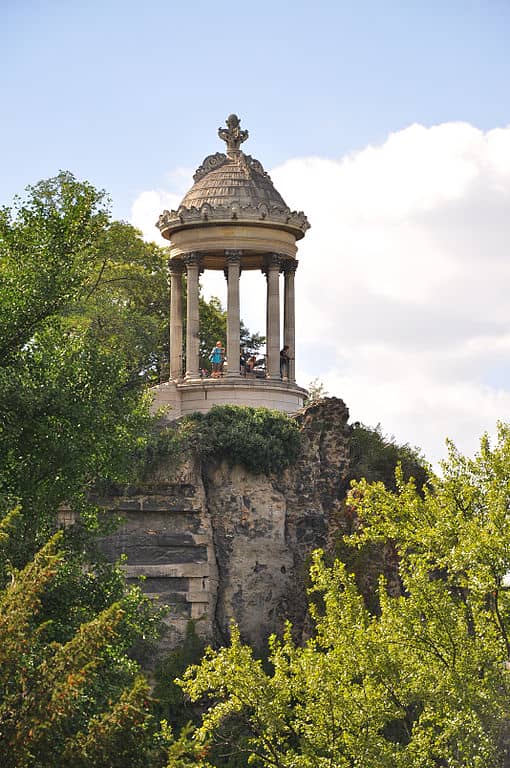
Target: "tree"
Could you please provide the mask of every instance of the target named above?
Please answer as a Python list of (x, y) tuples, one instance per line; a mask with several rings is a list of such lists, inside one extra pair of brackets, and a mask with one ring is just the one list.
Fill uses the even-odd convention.
[(395, 438), (384, 435), (379, 424), (374, 429), (359, 422), (352, 424), (350, 440), (350, 462), (349, 479), (354, 480), (382, 481), (386, 487), (392, 490), (396, 490), (395, 477), (395, 467), (400, 464), (405, 478), (414, 477), (418, 490), (428, 481), (428, 465), (418, 448), (414, 448), (407, 444), (400, 444), (396, 442)]
[[(100, 328), (98, 290), (110, 270), (111, 253), (124, 235), (134, 249), (141, 247), (132, 228), (111, 222), (105, 194), (65, 173), (29, 188), (27, 198), (0, 212), (0, 593), (0, 763), (6, 766), (84, 766), (148, 765), (154, 732), (148, 712), (146, 686), (128, 652), (137, 638), (153, 629), (158, 617), (138, 590), (127, 590), (119, 568), (98, 560), (93, 551), (93, 532), (99, 520), (86, 500), (87, 489), (100, 478), (123, 479), (133, 472), (137, 451), (149, 441), (151, 421), (143, 391), (143, 356), (132, 354), (120, 323), (116, 343)], [(81, 523), (52, 539), (57, 526), (57, 511), (64, 502), (83, 514)], [(124, 311), (118, 290), (109, 303)]]
[[(56, 534), (21, 571), (12, 570), (9, 584), (0, 593), (0, 764), (6, 768), (43, 768), (47, 766), (81, 768), (146, 768), (154, 759), (159, 762), (155, 738), (155, 725), (150, 712), (148, 685), (126, 654), (136, 632), (138, 600), (135, 594), (126, 596), (77, 628), (74, 634), (65, 642), (50, 641), (51, 625), (44, 621), (43, 598), (64, 563), (64, 554), (58, 546), (62, 535)], [(0, 527), (0, 538), (4, 551), (0, 558), (5, 565), (5, 546), (12, 518)]]
[(60, 312), (72, 301), (83, 295), (86, 290), (88, 271), (97, 259), (101, 236), (109, 220), (108, 205), (104, 192), (96, 190), (86, 182), (78, 183), (70, 173), (61, 172), (57, 177), (27, 188), (27, 200), (16, 198), (13, 210), (6, 207), (0, 208), (0, 274), (2, 279), (0, 297), (0, 359), (3, 365), (30, 341), (34, 333), (49, 318)]
[(129, 369), (136, 373), (145, 383), (154, 384), (168, 376), (169, 358), (168, 331), (169, 297), (166, 250), (153, 243), (145, 243), (140, 233), (128, 223), (110, 220), (101, 234), (98, 249), (98, 256), (91, 268), (84, 296), (69, 310), (70, 322), (74, 325), (87, 330), (102, 347), (121, 350)]
[[(28, 561), (53, 530), (57, 508), (64, 502), (83, 507), (87, 487), (101, 477), (123, 477), (139, 445), (147, 440), (150, 421), (139, 365), (128, 353), (129, 344), (111, 344), (97, 332), (92, 304), (88, 305), (87, 323), (82, 321), (85, 305), (99, 289), (98, 273), (104, 274), (105, 242), (117, 229), (110, 220), (105, 194), (65, 172), (29, 188), (26, 201), (18, 200), (13, 210), (2, 209), (0, 217), (0, 428), (0, 496), (6, 499), (6, 509), (19, 502), (21, 509), (14, 564), (19, 567)], [(120, 303), (113, 297), (110, 304)]]
[(229, 719), (242, 719), (250, 734), (248, 751), (252, 765), (303, 768), (333, 766), (343, 768), (504, 768), (509, 752), (507, 739), (510, 711), (510, 601), (504, 579), (510, 568), (510, 427), (501, 425), (495, 447), (484, 437), (479, 455), (472, 459), (461, 457), (452, 446), (441, 478), (434, 477), (420, 494), (412, 480), (405, 482), (401, 472), (397, 476), (397, 491), (363, 481), (354, 485), (349, 501), (359, 517), (358, 532), (349, 538), (350, 545), (358, 548), (391, 541), (397, 550), (400, 589), (390, 593), (383, 578), (379, 582), (377, 607), (370, 612), (353, 579), (339, 560), (329, 569), (316, 552), (311, 571), (312, 589), (317, 598), (311, 605), (316, 634), (301, 648), (294, 644), (289, 627), (283, 640), (271, 639), (268, 672), (242, 641), (234, 626), (230, 647), (215, 651), (209, 650), (201, 665), (190, 668), (181, 684), (193, 701), (212, 699), (195, 739), (199, 750), (223, 739)]
[(309, 383), (308, 388), (308, 394), (305, 401), (305, 405), (309, 405), (317, 402), (327, 397), (328, 393), (324, 384), (319, 378), (315, 378)]

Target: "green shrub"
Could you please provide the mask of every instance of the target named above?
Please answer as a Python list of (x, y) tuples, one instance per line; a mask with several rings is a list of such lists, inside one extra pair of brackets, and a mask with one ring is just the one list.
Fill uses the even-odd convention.
[(428, 479), (429, 475), (427, 462), (417, 448), (413, 448), (408, 444), (398, 444), (394, 438), (384, 435), (379, 424), (374, 429), (359, 422), (355, 422), (352, 426), (350, 442), (350, 465), (349, 480), (360, 480), (364, 478), (369, 482), (382, 481), (389, 490), (396, 491), (395, 478), (395, 468), (400, 462), (405, 480), (412, 476), (415, 480), (417, 488), (421, 489)]
[(196, 413), (181, 419), (178, 429), (182, 442), (189, 445), (196, 454), (204, 459), (211, 458), (228, 461), (230, 465), (239, 464), (254, 473), (280, 472), (293, 463), (298, 456), (300, 444), (300, 434), (298, 425), (293, 419), (283, 413), (262, 408), (252, 408), (244, 406), (225, 405), (215, 406), (206, 414)]

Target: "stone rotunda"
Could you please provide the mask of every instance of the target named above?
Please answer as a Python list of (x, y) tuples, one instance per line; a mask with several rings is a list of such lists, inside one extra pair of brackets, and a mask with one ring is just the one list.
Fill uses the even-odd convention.
[[(259, 161), (244, 153), (239, 147), (248, 137), (248, 131), (241, 129), (239, 117), (230, 114), (225, 127), (218, 130), (219, 137), (227, 143), (226, 154), (218, 152), (207, 157), (194, 175), (194, 184), (176, 210), (162, 212), (157, 225), (163, 237), (170, 241), (169, 267), (171, 282), (170, 309), (170, 381), (154, 388), (154, 407), (171, 406), (168, 417), (172, 419), (196, 411), (206, 412), (214, 405), (227, 403), (266, 407), (292, 413), (301, 408), (306, 391), (295, 382), (295, 281), (297, 244), (310, 226), (303, 212), (291, 212)], [(199, 275), (205, 270), (223, 270), (227, 281), (227, 330), (226, 347), (227, 369), (222, 378), (201, 378), (199, 366)], [(242, 376), (239, 366), (240, 350), (240, 276), (245, 270), (259, 270), (266, 278), (266, 357), (265, 378)], [(186, 338), (183, 337), (182, 275), (187, 277)], [(280, 369), (280, 349), (287, 345), (289, 361), (282, 377)], [(280, 274), (283, 274), (283, 337), (281, 331), (280, 303)]]

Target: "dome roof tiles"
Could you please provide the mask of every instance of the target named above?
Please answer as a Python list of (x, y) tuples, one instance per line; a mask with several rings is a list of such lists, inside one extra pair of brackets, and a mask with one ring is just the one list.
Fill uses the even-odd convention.
[[(205, 203), (215, 207), (236, 203), (241, 206), (265, 204), (287, 210), (288, 207), (259, 162), (239, 151), (234, 157), (229, 157), (219, 154), (212, 156), (219, 165), (203, 175), (199, 172), (194, 176), (199, 178), (182, 200), (181, 206), (188, 208), (194, 207), (199, 208)], [(206, 158), (202, 167), (206, 167), (210, 158)]]

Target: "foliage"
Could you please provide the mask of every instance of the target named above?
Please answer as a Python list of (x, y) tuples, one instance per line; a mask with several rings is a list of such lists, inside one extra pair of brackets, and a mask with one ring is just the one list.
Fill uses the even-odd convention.
[(30, 341), (35, 331), (49, 318), (62, 311), (69, 303), (86, 294), (88, 272), (97, 259), (101, 235), (109, 220), (108, 203), (104, 192), (95, 190), (88, 182), (78, 183), (70, 173), (61, 172), (57, 177), (28, 188), (26, 201), (16, 198), (13, 210), (5, 207), (0, 210), (0, 272), (2, 289), (0, 293), (0, 359), (3, 365)]
[(298, 424), (284, 413), (263, 408), (254, 408), (243, 406), (226, 405), (214, 406), (207, 414), (195, 413), (181, 419), (177, 428), (181, 444), (188, 447), (203, 458), (212, 458), (218, 461), (225, 460), (231, 464), (240, 464), (253, 473), (266, 473), (282, 471), (296, 460), (300, 446), (300, 436)]
[(315, 378), (309, 383), (308, 388), (308, 394), (305, 400), (305, 405), (310, 405), (319, 401), (327, 397), (328, 393), (323, 382), (319, 378)]
[(395, 475), (395, 467), (400, 464), (405, 479), (414, 478), (419, 489), (427, 482), (429, 474), (429, 468), (419, 449), (413, 448), (407, 444), (398, 444), (394, 438), (389, 438), (383, 434), (380, 425), (373, 428), (364, 425), (356, 421), (352, 426), (350, 438), (350, 465), (349, 480), (356, 480), (365, 479), (369, 482), (382, 481), (390, 490), (396, 490)]
[[(132, 227), (110, 221), (105, 194), (63, 172), (57, 177), (29, 188), (27, 198), (0, 212), (0, 522), (0, 638), (0, 764), (7, 766), (138, 766), (151, 764), (155, 727), (149, 715), (146, 686), (128, 652), (140, 637), (154, 634), (158, 618), (139, 589), (127, 590), (120, 570), (99, 557), (92, 540), (101, 527), (99, 517), (86, 501), (87, 489), (100, 478), (127, 479), (136, 458), (150, 439), (151, 420), (143, 390), (146, 370), (154, 363), (150, 355), (134, 346), (126, 322), (136, 311), (123, 294), (126, 276), (136, 274), (138, 257), (145, 282), (159, 267), (159, 254), (146, 247)], [(63, 532), (56, 544), (57, 510), (65, 503), (81, 514), (82, 523)]]
[(115, 228), (110, 221), (104, 194), (64, 172), (29, 189), (26, 202), (18, 200), (13, 210), (3, 208), (0, 217), (0, 342), (3, 352), (0, 362), (0, 493), (11, 507), (19, 501), (21, 509), (17, 541), (22, 542), (14, 561), (18, 567), (28, 560), (53, 529), (56, 509), (63, 502), (82, 504), (84, 491), (97, 477), (124, 477), (131, 459), (145, 439), (150, 421), (138, 369), (126, 352), (126, 345), (99, 338), (91, 319), (96, 311), (89, 307), (89, 321), (83, 322), (84, 305), (99, 288), (98, 269), (104, 276), (105, 242)]
[(160, 763), (153, 746), (155, 726), (150, 710), (147, 685), (126, 653), (136, 631), (138, 599), (128, 595), (80, 625), (65, 642), (52, 641), (52, 624), (44, 620), (43, 602), (46, 593), (65, 564), (64, 554), (60, 547), (61, 535), (56, 534), (21, 571), (13, 571), (10, 582), (0, 595), (0, 764), (6, 768), (43, 768), (47, 766), (81, 768), (135, 768)]
[(145, 243), (139, 232), (128, 223), (111, 220), (101, 234), (98, 246), (98, 256), (89, 273), (85, 297), (68, 309), (69, 321), (73, 326), (88, 331), (99, 347), (121, 352), (128, 369), (149, 384), (156, 383), (168, 376), (168, 281), (165, 250), (152, 243)]
[[(388, 489), (396, 491), (396, 467), (399, 466), (405, 481), (414, 478), (419, 492), (429, 480), (429, 468), (418, 449), (412, 448), (407, 444), (402, 445), (384, 435), (379, 425), (373, 429), (355, 421), (351, 428), (349, 443), (350, 459), (346, 482), (349, 486), (353, 480), (358, 481), (363, 478), (370, 482), (382, 482)], [(379, 577), (383, 574), (392, 589), (398, 582), (397, 555), (391, 541), (367, 543), (361, 550), (347, 544), (343, 534), (353, 532), (359, 525), (355, 507), (348, 498), (343, 505), (337, 520), (340, 536), (333, 537), (335, 554), (345, 565), (349, 572), (355, 574), (357, 584), (368, 608), (373, 611), (378, 611), (377, 585)]]
[(155, 673), (156, 682), (153, 691), (158, 717), (165, 720), (174, 730), (179, 731), (190, 721), (195, 718), (196, 713), (185, 698), (181, 688), (175, 683), (175, 679), (181, 675), (189, 665), (196, 663), (201, 659), (205, 647), (204, 643), (197, 635), (194, 623), (190, 621), (187, 626), (184, 640), (181, 646), (172, 651), (157, 665)]
[(85, 182), (79, 182), (68, 172), (60, 172), (57, 176), (28, 188), (25, 201), (17, 197), (12, 209), (5, 207), (0, 210), (0, 274), (3, 282), (0, 297), (0, 349), (2, 361), (28, 343), (35, 333), (46, 327), (46, 321), (57, 316), (66, 317), (69, 331), (77, 334), (86, 331), (96, 344), (107, 349), (115, 348), (122, 351), (129, 370), (151, 380), (157, 379), (168, 366), (168, 292), (165, 251), (154, 244), (145, 243), (138, 231), (129, 224), (110, 220), (108, 196)]
[(319, 552), (314, 557), (311, 572), (313, 590), (323, 597), (311, 606), (316, 635), (301, 648), (294, 645), (289, 627), (282, 641), (271, 638), (270, 651), (271, 672), (267, 674), (233, 627), (231, 645), (216, 652), (209, 649), (201, 665), (188, 670), (181, 684), (193, 701), (211, 700), (196, 736), (197, 751), (215, 742), (224, 722), (233, 716), (243, 719), (252, 734), (248, 751), (253, 765), (287, 768), (354, 768), (502, 768), (509, 748), (505, 742), (510, 712), (509, 656), (510, 602), (504, 579), (510, 568), (510, 426), (501, 426), (495, 447), (484, 437), (479, 455), (472, 460), (462, 457), (451, 447), (443, 478), (432, 478), (421, 494), (398, 473), (396, 491), (363, 481), (354, 486), (350, 499), (362, 521), (357, 534), (349, 538), (350, 545), (361, 548), (391, 541), (399, 555), (400, 594), (389, 594), (382, 578), (379, 585), (379, 610), (371, 614), (359, 592), (354, 578), (339, 561), (327, 569)]

